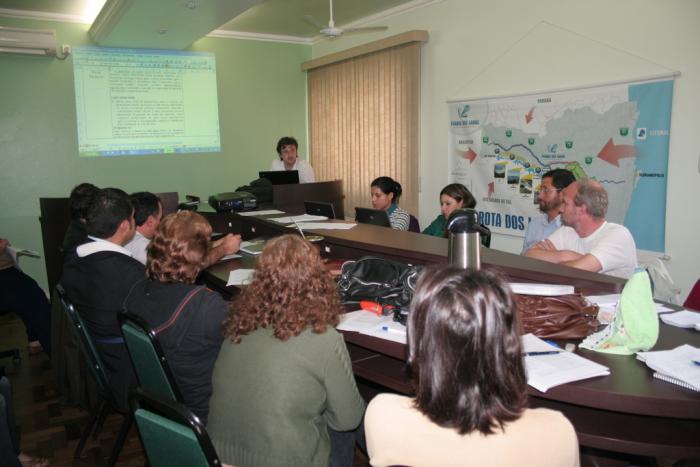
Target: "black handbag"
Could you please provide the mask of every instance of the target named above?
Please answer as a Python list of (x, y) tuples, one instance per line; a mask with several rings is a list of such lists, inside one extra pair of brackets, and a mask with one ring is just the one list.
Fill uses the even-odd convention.
[(354, 304), (364, 300), (375, 302), (385, 308), (387, 312), (408, 310), (422, 266), (408, 265), (377, 257), (367, 256), (354, 261), (346, 261), (341, 268), (341, 274), (337, 284), (337, 288), (343, 304)]

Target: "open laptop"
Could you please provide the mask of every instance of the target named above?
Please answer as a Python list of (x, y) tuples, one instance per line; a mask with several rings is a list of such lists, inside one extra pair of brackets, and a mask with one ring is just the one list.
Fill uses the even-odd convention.
[(272, 185), (295, 184), (299, 184), (299, 174), (297, 170), (284, 170), (280, 171), (259, 171), (259, 178), (264, 178), (269, 180)]
[(332, 203), (326, 202), (304, 201), (304, 205), (306, 214), (313, 215), (318, 215), (327, 217), (329, 219), (336, 219), (334, 208)]
[(369, 224), (386, 227), (391, 227), (390, 222), (386, 211), (374, 209), (359, 207), (355, 207), (356, 216), (355, 217), (356, 222)]

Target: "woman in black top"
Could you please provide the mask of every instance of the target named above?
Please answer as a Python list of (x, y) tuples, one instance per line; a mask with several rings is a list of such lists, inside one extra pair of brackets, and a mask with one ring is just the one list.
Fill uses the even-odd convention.
[(136, 284), (124, 303), (125, 310), (142, 317), (155, 332), (173, 373), (186, 406), (206, 424), (210, 397), (212, 392), (211, 377), (214, 364), (223, 340), (222, 323), (228, 314), (228, 304), (218, 293), (194, 284), (196, 277), (207, 264), (207, 256), (211, 248), (210, 237), (212, 230), (206, 219), (193, 211), (183, 211), (168, 216), (161, 221), (148, 248), (147, 261), (147, 279)]

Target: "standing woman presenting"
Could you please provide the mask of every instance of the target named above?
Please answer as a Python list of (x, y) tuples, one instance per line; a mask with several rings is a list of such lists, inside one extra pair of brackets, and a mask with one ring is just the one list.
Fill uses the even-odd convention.
[(371, 185), (371, 195), (372, 205), (374, 209), (386, 211), (390, 222), (391, 228), (397, 230), (408, 230), (410, 221), (410, 216), (408, 212), (398, 207), (398, 202), (402, 192), (402, 187), (398, 182), (387, 176), (383, 176), (375, 179)]

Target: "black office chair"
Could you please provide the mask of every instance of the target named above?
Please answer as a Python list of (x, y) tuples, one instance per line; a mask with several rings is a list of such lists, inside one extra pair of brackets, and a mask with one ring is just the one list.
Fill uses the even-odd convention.
[(100, 432), (108, 410), (122, 414), (124, 418), (108, 462), (108, 466), (114, 466), (122, 449), (133, 420), (131, 412), (124, 413), (120, 411), (114, 395), (111, 389), (110, 380), (101, 358), (83, 321), (73, 305), (67, 298), (62, 285), (58, 284), (56, 289), (64, 311), (78, 340), (80, 349), (86, 361), (91, 373), (97, 384), (98, 390), (98, 407), (93, 411), (89, 421), (82, 434), (74, 454), (75, 460), (80, 459), (81, 453), (87, 439), (91, 432), (94, 440)]
[(414, 216), (410, 214), (409, 215), (410, 217), (408, 231), (412, 232), (419, 233), (421, 232), (419, 223), (418, 219)]
[(154, 331), (150, 329), (146, 322), (138, 316), (122, 310), (118, 315), (121, 331), (140, 385), (144, 390), (161, 398), (182, 403), (183, 399)]
[(485, 234), (481, 233), (480, 237), (480, 241), (483, 247), (490, 247), (491, 237), (491, 232), (489, 228), (482, 224), (479, 224), (488, 232)]
[(208, 435), (205, 428), (196, 416), (180, 403), (160, 398), (139, 388), (131, 395), (131, 403), (135, 419), (150, 467), (168, 467), (176, 465), (181, 465), (191, 467), (220, 467), (221, 463)]

